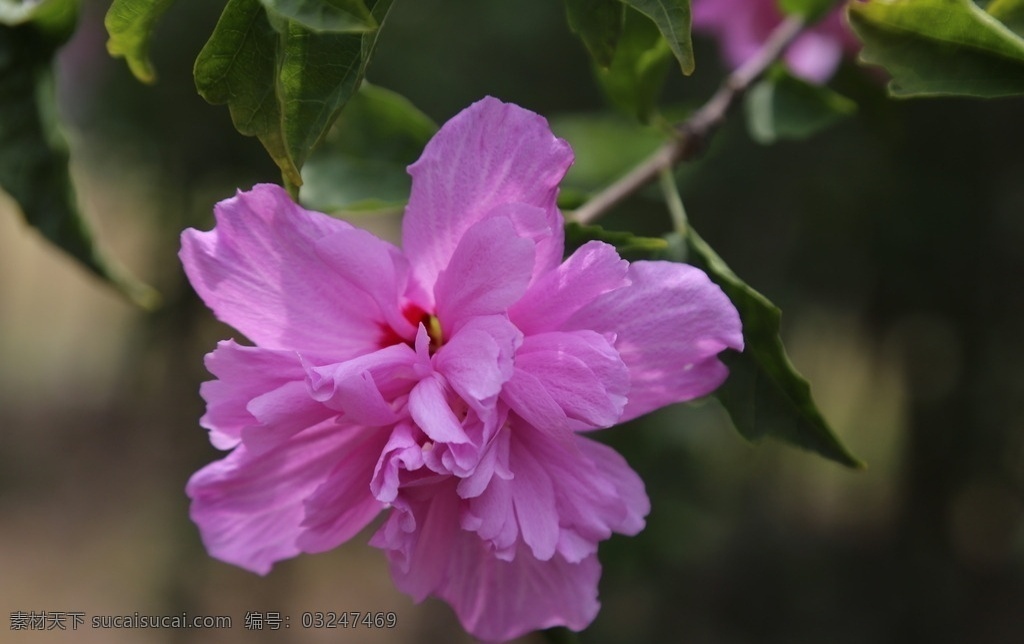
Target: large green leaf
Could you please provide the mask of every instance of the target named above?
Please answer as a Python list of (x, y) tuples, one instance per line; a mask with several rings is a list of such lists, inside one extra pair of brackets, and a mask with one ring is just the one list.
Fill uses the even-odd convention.
[(690, 0), (622, 0), (623, 3), (635, 9), (646, 16), (655, 24), (678, 61), (683, 74), (688, 75), (692, 73), (695, 67), (691, 38), (691, 15)]
[(691, 228), (685, 238), (685, 252), (690, 262), (704, 269), (715, 283), (720, 286), (736, 307), (742, 320), (745, 348), (742, 353), (727, 351), (722, 357), (730, 372), (726, 382), (714, 393), (728, 412), (738, 431), (749, 440), (754, 441), (770, 436), (816, 453), (846, 466), (860, 468), (865, 467), (841, 442), (817, 408), (808, 383), (795, 369), (788, 358), (780, 336), (781, 311), (761, 294), (742, 281), (700, 236)]
[(304, 182), (303, 205), (323, 212), (391, 208), (399, 208), (408, 200), (411, 184), (406, 168), (420, 156), (425, 145), (437, 130), (437, 125), (404, 97), (383, 88), (364, 83), (318, 148), (311, 155), (302, 172)]
[(1024, 39), (969, 0), (870, 0), (866, 2), (851, 2), (848, 8), (850, 23), (865, 44), (861, 56), (865, 62), (884, 66), (894, 78), (888, 88), (894, 96), (960, 95), (978, 97), (996, 97), (1024, 93)]
[(598, 79), (610, 102), (618, 108), (637, 117), (642, 122), (647, 122), (653, 114), (657, 99), (662, 89), (671, 61), (671, 51), (666, 41), (653, 23), (630, 9), (626, 14), (623, 31), (609, 68), (596, 70)]
[(145, 83), (153, 83), (156, 79), (156, 74), (148, 55), (150, 39), (157, 21), (174, 0), (114, 0), (105, 17), (104, 23), (109, 36), (107, 47), (109, 53), (115, 57), (124, 57), (131, 71), (137, 79)]
[(1024, 37), (1024, 0), (993, 0), (986, 8), (988, 13), (1008, 27), (1018, 36)]
[(75, 19), (76, 0), (47, 0), (25, 23), (15, 27), (0, 25), (0, 187), (11, 196), (21, 209), (27, 222), (51, 242), (73, 257), (93, 273), (110, 282), (138, 304), (150, 308), (159, 301), (155, 291), (132, 278), (121, 268), (104, 257), (96, 246), (88, 225), (79, 212), (68, 168), (69, 157), (65, 141), (57, 125), (53, 100), (52, 59), (57, 49), (72, 32)]
[[(201, 95), (212, 103), (228, 105), (235, 126), (242, 134), (257, 136), (280, 168), (286, 184), (295, 187), (302, 184), (300, 171), (311, 150), (330, 127), (361, 82), (376, 43), (379, 31), (357, 34), (316, 32), (293, 20), (267, 14), (260, 0), (230, 0), (213, 34), (197, 58), (195, 69), (196, 85)], [(371, 3), (372, 18), (382, 25), (393, 0), (377, 0)]]
[(611, 64), (623, 27), (624, 7), (620, 0), (565, 0), (568, 22), (571, 30), (581, 38), (594, 61), (599, 67), (606, 68)]
[(300, 169), (312, 149), (333, 123), (346, 103), (358, 89), (365, 67), (363, 55), (363, 35), (316, 33), (292, 21), (287, 23), (279, 50), (279, 71), (278, 84), (282, 115), (282, 128), (289, 154)]
[(747, 92), (744, 98), (748, 129), (755, 140), (763, 144), (770, 144), (780, 139), (804, 139), (856, 112), (856, 103), (823, 86), (808, 83), (791, 75), (781, 66), (777, 66), (763, 79)]
[(227, 104), (236, 129), (244, 135), (258, 137), (284, 174), (295, 186), (301, 181), (298, 168), (290, 157), (281, 127), (281, 112), (276, 83), (279, 34), (274, 30), (259, 0), (229, 0), (210, 38), (196, 59), (194, 73), (197, 90), (208, 102), (215, 104)]
[(363, 0), (260, 0), (266, 8), (282, 17), (295, 21), (309, 29), (321, 32), (352, 33), (368, 32), (377, 29), (378, 25)]

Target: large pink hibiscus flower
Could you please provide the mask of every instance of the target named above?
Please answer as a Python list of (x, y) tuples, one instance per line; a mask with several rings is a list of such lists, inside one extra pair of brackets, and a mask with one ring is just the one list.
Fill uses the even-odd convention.
[(370, 543), (386, 551), (396, 584), (419, 601), (432, 594), (450, 603), (468, 632), (498, 641), (555, 624), (584, 629), (597, 614), (598, 543), (614, 533), (636, 534), (650, 507), (641, 480), (618, 453), (584, 435), (666, 405), (708, 394), (727, 376), (716, 354), (743, 345), (737, 313), (725, 295), (698, 268), (667, 262), (625, 262), (605, 243), (589, 242), (563, 262), (563, 221), (555, 204), (558, 183), (573, 160), (571, 150), (537, 114), (487, 97), (446, 123), (411, 168), (413, 188), (403, 225), (402, 250), (346, 223), (299, 207), (277, 186), (261, 185), (217, 205), (215, 229), (183, 233), (181, 259), (194, 288), (218, 317), (244, 334), (255, 346), (222, 341), (205, 362), (216, 379), (201, 386), (208, 410), (201, 420), (215, 446), (232, 452), (194, 474), (188, 484), (192, 515), (210, 555), (264, 575), (283, 558), (332, 549), (357, 533), (382, 512), (388, 513)]

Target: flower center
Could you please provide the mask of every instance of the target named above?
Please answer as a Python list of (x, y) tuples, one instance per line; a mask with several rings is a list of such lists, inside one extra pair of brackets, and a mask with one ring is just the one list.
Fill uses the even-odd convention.
[[(436, 315), (428, 313), (415, 304), (409, 303), (402, 308), (402, 316), (417, 329), (421, 323), (426, 329), (429, 339), (429, 352), (432, 356), (444, 343), (442, 327), (440, 322)], [(407, 339), (403, 337), (390, 326), (385, 324), (381, 329), (382, 336), (379, 341), (381, 348), (403, 343), (415, 349), (415, 339)]]
[(432, 354), (443, 345), (443, 335), (441, 325), (439, 319), (434, 315), (427, 314), (421, 321), (425, 326), (430, 339), (429, 348), (429, 352)]

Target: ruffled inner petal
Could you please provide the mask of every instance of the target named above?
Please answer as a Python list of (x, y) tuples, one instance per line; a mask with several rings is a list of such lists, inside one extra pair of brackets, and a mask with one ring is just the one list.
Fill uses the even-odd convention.
[(556, 551), (569, 561), (578, 561), (596, 552), (598, 542), (609, 538), (613, 532), (635, 534), (641, 530), (650, 507), (641, 480), (614, 450), (581, 436), (572, 435), (568, 440), (558, 440), (528, 425), (518, 424), (510, 429), (509, 468), (511, 476), (494, 478), (480, 495), (466, 499), (462, 527), (475, 533), (492, 547), (498, 556), (507, 556), (515, 551), (514, 543), (524, 542), (538, 559), (549, 559)]
[(372, 426), (393, 425), (398, 419), (395, 402), (398, 397), (408, 394), (415, 383), (415, 365), (418, 359), (414, 349), (404, 344), (396, 344), (341, 363), (322, 366), (307, 365), (308, 385), (313, 398), (341, 415), (343, 419), (351, 423)]
[(206, 368), (218, 379), (202, 383), (200, 393), (207, 404), (206, 412), (200, 420), (200, 425), (209, 430), (211, 443), (219, 449), (231, 449), (241, 440), (243, 428), (261, 424), (248, 407), (252, 400), (274, 391), (291, 382), (303, 381), (304, 377), (301, 363), (297, 354), (290, 351), (278, 351), (240, 345), (232, 340), (219, 342), (217, 348), (205, 357)]
[(480, 413), (493, 407), (503, 386), (512, 375), (515, 352), (523, 340), (522, 335), (505, 317), (498, 315), (473, 318), (448, 342), (440, 349), (434, 359), (434, 366), (445, 378), (462, 400)]
[(543, 430), (549, 429), (542, 424), (550, 415), (552, 422), (558, 418), (551, 409), (549, 399), (558, 405), (568, 420), (568, 427), (575, 430), (609, 427), (617, 422), (625, 406), (630, 385), (629, 372), (616, 351), (604, 336), (592, 331), (585, 331), (545, 333), (527, 337), (516, 355), (516, 373), (506, 400), (514, 411)]
[(462, 428), (461, 419), (457, 417), (450, 407), (444, 385), (439, 377), (433, 376), (424, 379), (415, 385), (409, 397), (409, 410), (415, 423), (430, 439), (438, 443), (468, 443), (470, 439)]

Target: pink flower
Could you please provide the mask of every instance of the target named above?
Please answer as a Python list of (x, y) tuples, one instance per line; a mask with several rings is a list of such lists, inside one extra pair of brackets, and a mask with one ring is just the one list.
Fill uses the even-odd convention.
[(389, 514), (370, 542), (386, 551), (396, 584), (419, 601), (432, 594), (449, 602), (469, 633), (497, 641), (556, 624), (583, 630), (597, 614), (597, 544), (615, 532), (632, 535), (642, 530), (649, 505), (641, 480), (618, 453), (583, 434), (713, 390), (727, 375), (716, 354), (743, 345), (738, 314), (719, 288), (693, 266), (664, 262), (625, 262), (605, 243), (589, 242), (563, 262), (563, 222), (555, 203), (558, 183), (573, 160), (571, 150), (537, 114), (486, 97), (447, 122), (410, 169), (414, 185), (404, 221), (402, 250), (342, 221), (297, 207), (277, 186), (261, 185), (217, 205), (214, 231), (186, 230), (180, 258), (195, 289), (217, 316), (247, 336), (256, 346), (222, 341), (205, 362), (216, 378), (200, 388), (208, 409), (201, 420), (215, 446), (232, 452), (194, 474), (188, 484), (192, 515), (210, 555), (264, 575), (283, 558), (332, 549), (353, 536), (385, 509)]
[[(764, 43), (774, 29), (783, 19), (776, 0), (692, 0), (692, 22), (695, 33), (705, 33), (716, 38), (723, 55), (729, 65), (735, 68), (747, 61)], [(792, 73), (816, 85), (826, 82), (834, 73), (844, 54), (851, 54), (859, 50), (859, 43), (842, 20), (842, 9), (837, 7), (812, 28), (796, 39), (786, 52), (785, 59)]]

